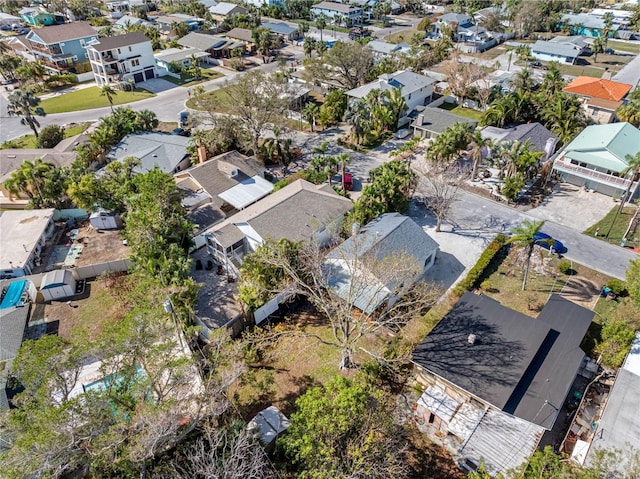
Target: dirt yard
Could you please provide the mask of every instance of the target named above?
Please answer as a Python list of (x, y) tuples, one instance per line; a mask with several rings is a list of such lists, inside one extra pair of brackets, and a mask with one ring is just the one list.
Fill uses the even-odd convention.
[(76, 267), (128, 258), (130, 254), (129, 248), (123, 244), (123, 238), (120, 230), (96, 230), (90, 226), (88, 221), (78, 228), (79, 232), (75, 242), (76, 244), (80, 243), (84, 246), (81, 254), (76, 263)]

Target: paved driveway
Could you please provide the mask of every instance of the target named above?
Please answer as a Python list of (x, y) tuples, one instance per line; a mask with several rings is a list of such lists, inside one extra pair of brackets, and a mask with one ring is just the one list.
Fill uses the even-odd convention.
[(583, 231), (599, 221), (616, 205), (611, 197), (595, 192), (589, 192), (579, 187), (566, 183), (559, 183), (554, 188), (553, 194), (547, 197), (543, 203), (538, 207), (528, 211), (531, 216), (572, 228), (579, 231)]
[(178, 88), (178, 85), (175, 84), (161, 78), (155, 78), (139, 83), (135, 86), (157, 94), (174, 88)]

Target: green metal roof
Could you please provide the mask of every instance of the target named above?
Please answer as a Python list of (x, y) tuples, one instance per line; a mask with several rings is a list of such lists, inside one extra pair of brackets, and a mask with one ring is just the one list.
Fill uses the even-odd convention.
[(629, 165), (625, 158), (627, 154), (634, 156), (640, 149), (640, 130), (625, 122), (601, 125), (591, 125), (586, 128), (566, 147), (567, 157), (605, 169), (618, 172), (623, 170)]

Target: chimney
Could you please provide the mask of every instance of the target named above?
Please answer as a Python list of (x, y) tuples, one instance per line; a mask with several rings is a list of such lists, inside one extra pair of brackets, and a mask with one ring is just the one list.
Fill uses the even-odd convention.
[(205, 147), (200, 145), (198, 146), (197, 147), (197, 151), (198, 163), (202, 164), (203, 163), (207, 160), (207, 152)]
[(424, 114), (419, 114), (417, 117), (417, 124), (420, 126), (424, 124)]
[(545, 154), (544, 158), (542, 159), (541, 163), (547, 160), (552, 156), (555, 151), (555, 148), (557, 143), (557, 139), (552, 137), (551, 137), (547, 139), (544, 150)]
[(475, 344), (476, 339), (476, 335), (474, 334), (469, 334), (467, 340), (468, 344), (472, 345)]

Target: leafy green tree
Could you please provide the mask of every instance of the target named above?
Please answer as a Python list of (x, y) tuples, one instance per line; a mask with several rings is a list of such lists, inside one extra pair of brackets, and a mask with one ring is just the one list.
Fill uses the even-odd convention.
[(620, 121), (628, 122), (638, 128), (640, 127), (640, 89), (635, 89), (627, 96), (627, 102), (619, 107), (616, 112), (616, 115)]
[(53, 148), (64, 139), (65, 130), (63, 126), (55, 125), (48, 125), (42, 129), (36, 143), (38, 148)]
[(320, 107), (319, 120), (322, 119), (320, 123), (324, 126), (328, 126), (336, 123), (342, 120), (347, 108), (348, 100), (347, 102), (347, 97), (343, 91), (339, 90), (333, 90), (325, 95), (324, 101)]
[(523, 292), (526, 288), (526, 284), (529, 272), (531, 259), (534, 249), (535, 241), (534, 236), (539, 232), (544, 224), (544, 221), (525, 221), (519, 226), (515, 227), (512, 231), (512, 235), (506, 244), (512, 244), (524, 251), (525, 261), (525, 266), (522, 287)]
[(619, 318), (608, 318), (604, 323), (601, 333), (602, 340), (596, 345), (596, 351), (602, 356), (602, 360), (609, 368), (617, 368), (621, 366), (630, 348), (632, 342), (635, 337), (635, 330), (625, 319)]
[(631, 261), (629, 267), (626, 272), (626, 281), (627, 289), (631, 297), (632, 297), (636, 304), (640, 305), (640, 258)]
[(63, 206), (65, 199), (64, 193), (66, 188), (64, 185), (65, 177), (58, 174), (61, 170), (55, 167), (52, 163), (44, 162), (38, 158), (32, 162), (27, 160), (23, 161), (19, 168), (13, 172), (4, 184), (9, 193), (16, 196), (23, 194), (29, 198), (29, 203), (32, 208), (39, 208)]
[(374, 62), (372, 50), (357, 43), (352, 44), (338, 41), (326, 53), (322, 58), (309, 58), (305, 60), (305, 75), (311, 81), (334, 81), (346, 89), (353, 89), (369, 81), (374, 70)]
[(28, 90), (22, 90), (18, 89), (9, 94), (8, 101), (7, 112), (9, 116), (17, 116), (21, 117), (21, 124), (29, 126), (34, 133), (35, 137), (39, 136), (38, 128), (40, 124), (36, 117), (43, 117), (47, 115), (44, 110), (40, 105), (41, 99)]
[(443, 165), (448, 165), (457, 158), (460, 153), (468, 148), (470, 142), (471, 134), (474, 129), (473, 125), (458, 122), (452, 125), (434, 139), (427, 148), (427, 157), (433, 162)]
[(358, 376), (354, 381), (337, 376), (322, 387), (313, 387), (296, 401), (297, 410), (292, 416), (287, 434), (278, 439), (278, 444), (298, 468), (298, 477), (321, 479), (355, 477), (366, 477), (374, 479), (407, 477), (408, 471), (403, 456), (403, 442), (390, 414), (392, 401), (379, 389), (366, 383)]

